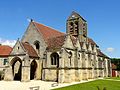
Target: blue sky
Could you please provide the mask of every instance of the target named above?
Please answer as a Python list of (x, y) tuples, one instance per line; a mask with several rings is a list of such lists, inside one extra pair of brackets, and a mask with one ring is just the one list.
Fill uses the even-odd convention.
[(120, 0), (1, 0), (0, 5), (0, 42), (3, 43), (15, 42), (13, 41), (18, 39), (16, 38), (21, 38), (25, 31), (29, 23), (27, 18), (31, 18), (38, 22), (54, 28), (60, 31), (65, 32), (66, 30), (66, 21), (68, 17), (71, 13), (72, 11), (76, 11), (77, 12), (87, 20), (88, 26), (88, 36), (90, 37), (100, 46), (101, 50), (109, 56), (112, 57), (120, 57), (120, 31)]

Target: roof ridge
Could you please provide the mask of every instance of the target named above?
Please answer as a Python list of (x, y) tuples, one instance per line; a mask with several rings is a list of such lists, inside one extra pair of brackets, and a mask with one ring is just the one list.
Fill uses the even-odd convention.
[(9, 56), (13, 48), (7, 45), (2, 45), (4, 46), (0, 46), (0, 56), (5, 56), (3, 57)]
[(7, 46), (13, 48), (11, 46), (7, 45), (0, 45), (1, 46)]

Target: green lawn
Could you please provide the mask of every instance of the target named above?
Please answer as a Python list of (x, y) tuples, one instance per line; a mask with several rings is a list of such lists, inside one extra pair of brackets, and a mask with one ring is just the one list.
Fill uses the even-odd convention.
[(106, 78), (104, 79), (109, 79), (120, 80), (120, 77), (108, 77), (110, 78)]
[[(84, 83), (73, 85), (67, 87), (56, 89), (53, 90), (120, 90), (120, 81), (116, 81), (106, 80), (95, 80), (97, 81), (93, 81), (85, 83)], [(105, 87), (107, 89), (102, 89)], [(96, 88), (98, 87), (101, 89)]]

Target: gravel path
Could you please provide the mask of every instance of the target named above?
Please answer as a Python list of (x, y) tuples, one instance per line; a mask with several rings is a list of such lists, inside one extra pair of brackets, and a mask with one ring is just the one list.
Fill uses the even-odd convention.
[[(95, 80), (94, 78), (93, 80), (85, 81), (78, 82), (68, 83), (59, 84), (55, 82), (49, 82), (38, 80), (31, 80), (30, 82), (26, 82), (14, 81), (0, 81), (0, 90), (50, 90), (51, 89), (63, 87), (75, 84), (83, 83)], [(38, 88), (40, 89), (37, 89)]]

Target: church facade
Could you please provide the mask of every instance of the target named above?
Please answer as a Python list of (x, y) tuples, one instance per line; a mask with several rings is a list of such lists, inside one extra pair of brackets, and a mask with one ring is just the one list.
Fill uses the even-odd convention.
[(18, 40), (12, 50), (8, 58), (8, 63), (6, 66), (4, 80), (8, 80), (10, 81), (12, 80), (29, 81), (33, 79), (39, 80), (52, 81), (56, 81), (60, 83), (68, 82), (72, 82), (84, 80), (92, 79), (100, 77), (106, 77), (111, 76), (111, 63), (109, 57), (102, 53), (98, 46), (92, 39), (88, 37), (87, 32), (87, 21), (77, 13), (76, 12), (72, 12), (72, 13), (68, 18), (66, 24), (66, 33), (63, 33), (56, 30), (47, 26), (41, 24), (32, 20), (31, 21), (28, 27), (21, 40)]

